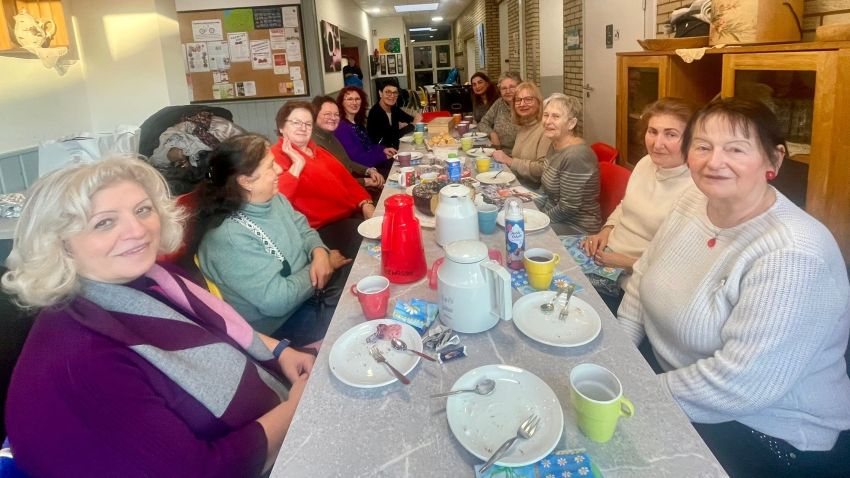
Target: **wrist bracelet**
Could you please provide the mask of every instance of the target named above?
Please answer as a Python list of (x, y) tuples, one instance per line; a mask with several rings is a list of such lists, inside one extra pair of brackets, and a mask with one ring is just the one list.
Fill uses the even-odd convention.
[(274, 357), (277, 359), (279, 359), (281, 355), (285, 348), (289, 346), (290, 342), (289, 340), (285, 339), (281, 339), (277, 345), (275, 347), (272, 352)]

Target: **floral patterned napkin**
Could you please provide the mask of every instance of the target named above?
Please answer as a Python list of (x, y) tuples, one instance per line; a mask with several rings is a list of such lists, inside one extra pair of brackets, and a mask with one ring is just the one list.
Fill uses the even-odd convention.
[(476, 478), (602, 478), (601, 474), (596, 467), (591, 464), (590, 457), (582, 450), (562, 450), (553, 452), (537, 462), (530, 465), (512, 468), (495, 465), (483, 473), (479, 471), (483, 464), (474, 466)]

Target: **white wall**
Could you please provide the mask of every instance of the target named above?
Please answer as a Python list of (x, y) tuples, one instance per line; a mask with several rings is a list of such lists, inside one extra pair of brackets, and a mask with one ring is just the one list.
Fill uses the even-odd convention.
[[(316, 27), (318, 31), (322, 20), (330, 23), (351, 34), (368, 41), (370, 37), (370, 23), (368, 15), (356, 4), (350, 0), (318, 0), (315, 7), (316, 13)], [(342, 72), (324, 72), (320, 61), (317, 65), (323, 78), (323, 90), (325, 94), (334, 92), (339, 90), (344, 86)], [(317, 34), (315, 38), (320, 53), (322, 50), (321, 37)]]
[(564, 58), (564, 49), (565, 43), (563, 21), (563, 0), (540, 0), (539, 10), (540, 14), (540, 70), (540, 87), (544, 98), (555, 92), (563, 92), (564, 78), (564, 68), (563, 61), (556, 61)]
[[(409, 88), (407, 79), (410, 74), (410, 51), (409, 36), (407, 33), (407, 28), (403, 21), (402, 17), (379, 17), (371, 19), (372, 30), (377, 34), (369, 38), (369, 52), (373, 52), (377, 45), (378, 38), (399, 38), (401, 42), (401, 51), (406, 62), (404, 75), (400, 77), (396, 77), (402, 90)], [(372, 103), (376, 102), (378, 97), (373, 85), (367, 86), (367, 91), (371, 91), (370, 100)]]

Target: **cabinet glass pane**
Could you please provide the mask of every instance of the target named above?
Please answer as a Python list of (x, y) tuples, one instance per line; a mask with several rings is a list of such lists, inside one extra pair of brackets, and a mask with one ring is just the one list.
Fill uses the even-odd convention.
[(808, 160), (812, 135), (816, 73), (811, 71), (764, 70), (737, 70), (735, 74), (735, 96), (761, 101), (771, 108), (776, 115), (782, 132), (785, 136), (792, 160), (782, 165), (779, 175), (773, 184), (798, 206), (805, 207), (805, 203), (808, 178)]
[(418, 70), (426, 68), (430, 70), (434, 65), (431, 59), (431, 46), (418, 46), (413, 48), (413, 68)]
[(629, 145), (627, 162), (632, 165), (636, 164), (641, 158), (647, 154), (640, 117), (644, 108), (658, 99), (659, 75), (657, 68), (628, 68), (628, 95), (627, 99), (628, 113), (628, 121), (627, 128)]

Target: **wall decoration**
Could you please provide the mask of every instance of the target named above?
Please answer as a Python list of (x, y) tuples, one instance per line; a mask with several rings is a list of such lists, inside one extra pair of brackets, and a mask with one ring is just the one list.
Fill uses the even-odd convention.
[(323, 20), (322, 19), (321, 24), (324, 72), (338, 72), (342, 70), (341, 53), (341, 44), (339, 31), (339, 27)]
[(379, 54), (400, 53), (401, 51), (401, 43), (399, 38), (395, 37), (396, 38), (378, 38)]
[(485, 42), (485, 33), (484, 26), (483, 22), (477, 25), (475, 34), (479, 52), (478, 59), (478, 67), (483, 69), (486, 65)]
[(565, 29), (566, 45), (566, 50), (574, 50), (581, 49), (581, 34), (580, 30), (578, 26), (572, 26)]
[(396, 54), (397, 74), (399, 75), (403, 75), (404, 73), (404, 64), (403, 55), (401, 54)]

